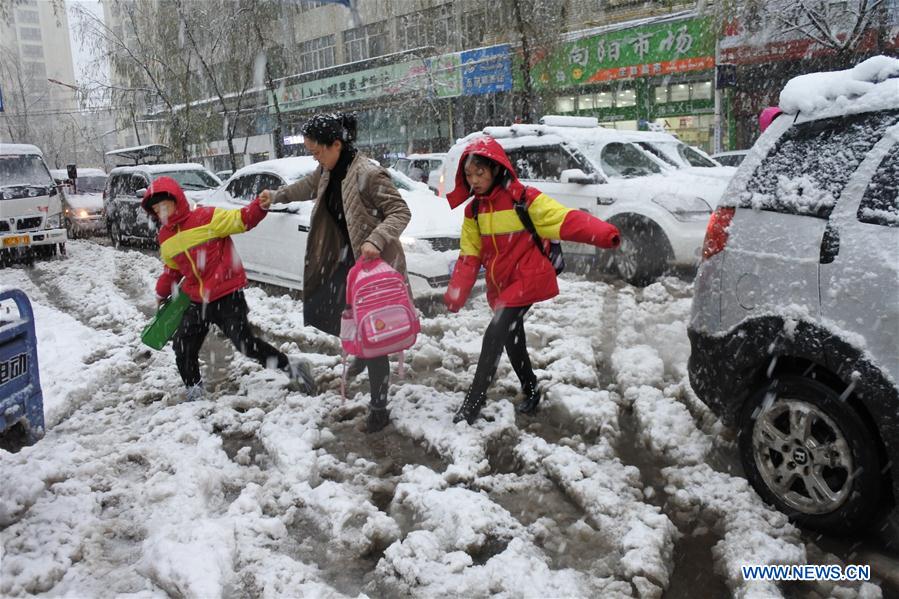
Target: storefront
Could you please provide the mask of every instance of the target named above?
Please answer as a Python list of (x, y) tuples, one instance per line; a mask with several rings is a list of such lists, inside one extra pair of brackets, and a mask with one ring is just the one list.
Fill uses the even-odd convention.
[(714, 97), (715, 37), (712, 23), (705, 18), (664, 19), (634, 27), (616, 29), (562, 44), (558, 51), (532, 68), (532, 78), (539, 92), (556, 91), (555, 113), (596, 116), (604, 126), (631, 130), (656, 128), (675, 134), (686, 142), (711, 151), (714, 129)]

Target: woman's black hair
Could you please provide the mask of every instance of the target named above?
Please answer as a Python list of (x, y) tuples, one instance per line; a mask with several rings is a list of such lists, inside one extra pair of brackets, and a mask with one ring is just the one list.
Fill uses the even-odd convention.
[(302, 126), (302, 134), (320, 144), (330, 146), (337, 140), (341, 140), (345, 146), (352, 146), (357, 134), (357, 119), (355, 113), (321, 113), (313, 116)]

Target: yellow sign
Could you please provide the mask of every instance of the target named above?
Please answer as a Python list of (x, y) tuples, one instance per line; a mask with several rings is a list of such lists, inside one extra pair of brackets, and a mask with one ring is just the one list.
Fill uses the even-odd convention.
[(13, 236), (7, 237), (3, 239), (3, 247), (9, 247), (21, 245), (29, 245), (30, 239), (28, 235), (21, 235), (19, 236)]

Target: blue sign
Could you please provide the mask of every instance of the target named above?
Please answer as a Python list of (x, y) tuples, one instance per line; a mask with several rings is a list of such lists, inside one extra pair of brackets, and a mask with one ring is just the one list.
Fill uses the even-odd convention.
[(510, 47), (506, 44), (461, 52), (463, 95), (479, 95), (512, 90), (513, 83)]

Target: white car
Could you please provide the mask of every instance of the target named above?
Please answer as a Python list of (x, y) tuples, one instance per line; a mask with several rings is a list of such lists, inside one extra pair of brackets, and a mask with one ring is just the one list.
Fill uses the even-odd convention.
[(699, 148), (687, 145), (669, 133), (644, 131), (619, 131), (623, 138), (635, 143), (669, 167), (683, 170), (693, 175), (719, 178), (727, 183), (737, 171), (733, 166), (723, 166)]
[(736, 150), (734, 151), (729, 151), (717, 153), (711, 156), (715, 161), (725, 166), (738, 167), (749, 153), (749, 150)]
[[(392, 179), (411, 211), (411, 220), (402, 237), (413, 295), (418, 298), (434, 296), (445, 291), (452, 265), (457, 258), (462, 217), (461, 213), (451, 211), (445, 200), (436, 196), (422, 183), (417, 183), (393, 169), (388, 169)], [(249, 279), (295, 289), (302, 289), (304, 256), (314, 202), (296, 202), (274, 206), (260, 224), (246, 233), (234, 236), (233, 239)], [(262, 190), (279, 188), (311, 174), (319, 165), (312, 157), (305, 156), (264, 161), (239, 169), (219, 189), (202, 201), (200, 205), (240, 208), (253, 200)]]
[(33, 145), (0, 143), (0, 266), (21, 256), (29, 257), (36, 255), (45, 257), (65, 253), (66, 232), (62, 225), (62, 207), (61, 196), (49, 172), (40, 149)]
[(420, 181), (427, 184), (428, 188), (437, 193), (442, 182), (441, 176), (443, 163), (446, 157), (446, 153), (430, 153), (426, 154), (411, 154), (405, 157), (399, 159), (394, 163), (393, 168), (414, 181)]
[(51, 174), (55, 180), (67, 184), (63, 199), (65, 206), (65, 225), (69, 238), (74, 239), (81, 236), (101, 234), (106, 229), (103, 211), (103, 201), (102, 194), (106, 184), (107, 174), (102, 169), (92, 168), (79, 168), (77, 172), (77, 178), (74, 183), (68, 178), (67, 169), (52, 169)]
[(589, 117), (547, 117), (539, 125), (526, 124), (503, 127), (488, 127), (461, 140), (449, 150), (445, 165), (446, 193), (454, 188), (456, 171), (462, 151), (476, 137), (486, 135), (495, 138), (505, 150), (523, 183), (534, 186), (569, 207), (584, 210), (617, 226), (622, 232), (622, 245), (618, 251), (601, 250), (582, 244), (564, 244), (567, 259), (576, 267), (580, 265), (589, 269), (606, 266), (610, 261), (621, 277), (632, 284), (645, 285), (664, 272), (668, 266), (696, 266), (699, 262), (707, 222), (728, 182), (721, 178), (696, 175), (689, 169), (667, 168), (657, 159), (616, 131), (598, 126), (597, 119)]

